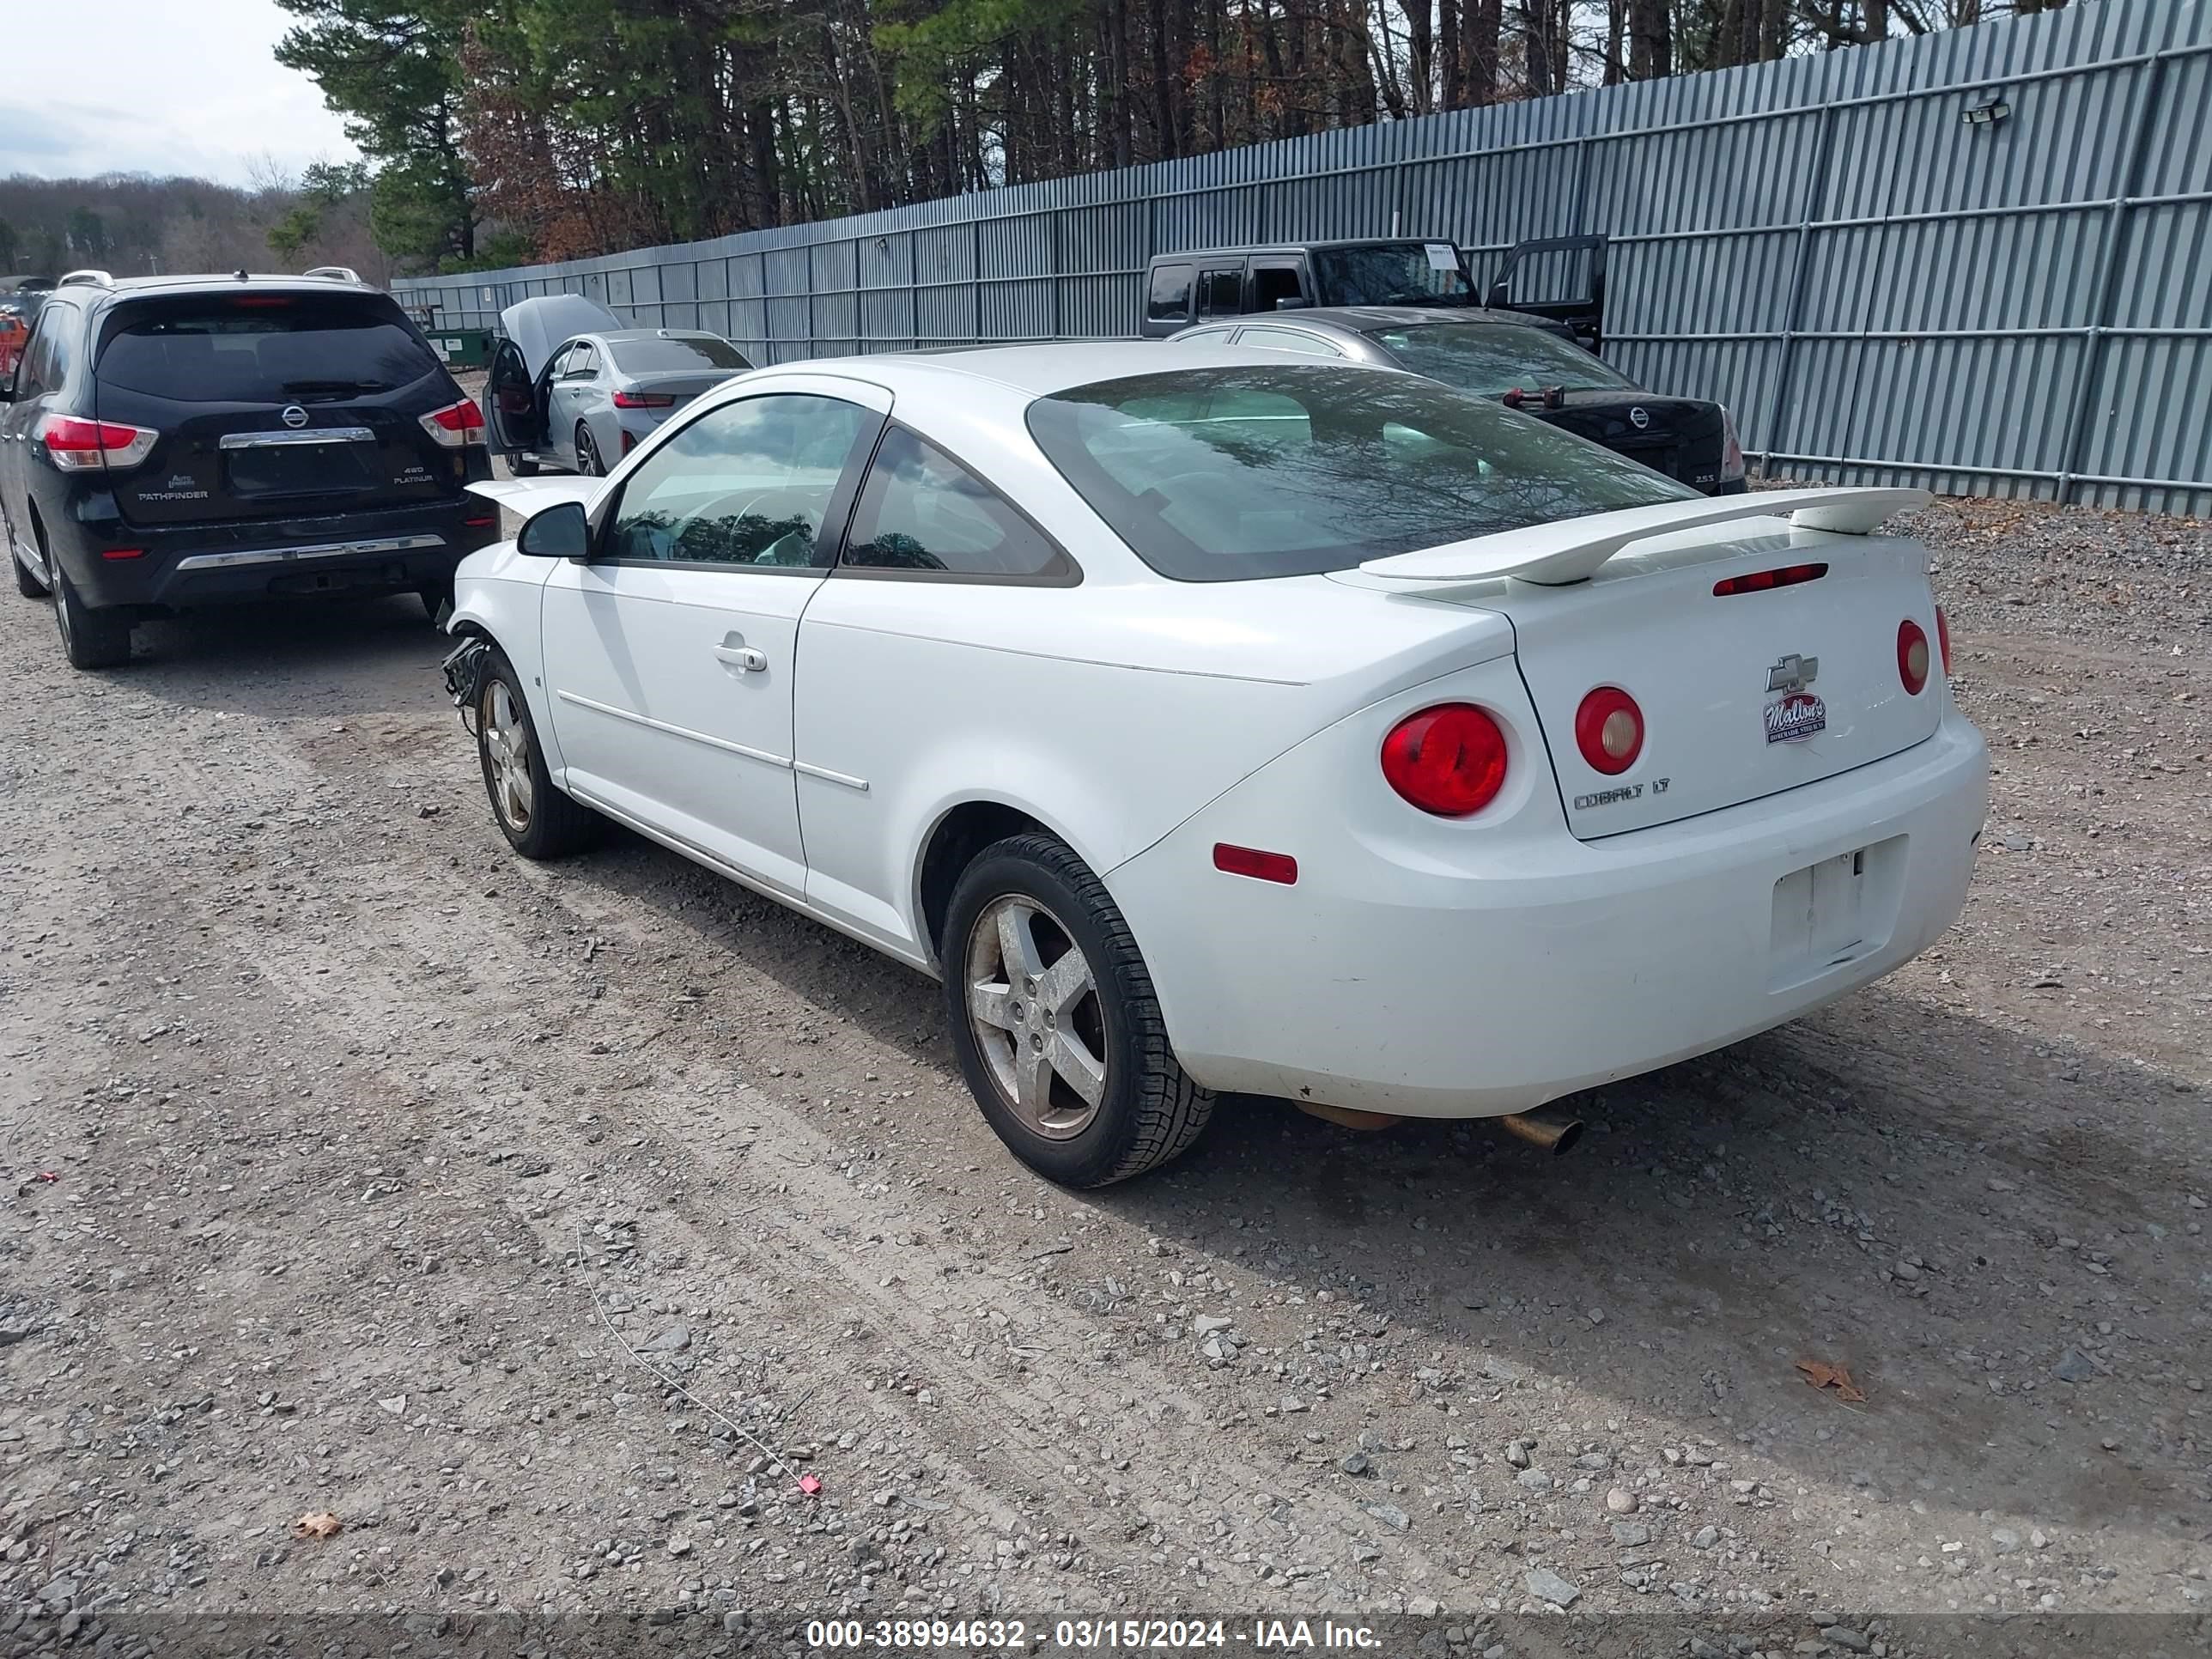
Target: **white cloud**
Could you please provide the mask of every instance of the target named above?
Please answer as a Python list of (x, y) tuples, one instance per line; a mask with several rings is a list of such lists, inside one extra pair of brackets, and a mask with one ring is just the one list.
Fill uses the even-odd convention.
[(292, 172), (315, 159), (350, 160), (358, 154), (311, 79), (276, 64), (272, 49), (294, 19), (270, 0), (103, 0), (89, 10), (40, 5), (45, 24), (7, 29), (0, 52), (9, 70), (0, 87), (0, 176), (16, 172), (54, 177), (125, 172), (204, 176), (230, 184), (246, 184), (256, 161), (265, 155)]

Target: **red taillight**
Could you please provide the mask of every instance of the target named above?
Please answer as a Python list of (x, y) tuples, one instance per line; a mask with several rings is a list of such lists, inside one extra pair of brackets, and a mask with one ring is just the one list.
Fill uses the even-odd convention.
[(1939, 605), (1936, 613), (1940, 657), (1943, 671), (1948, 679), (1952, 674), (1952, 647), (1946, 612)]
[(470, 443), (483, 443), (485, 422), (482, 410), (473, 400), (465, 399), (419, 417), (422, 428), (443, 447), (458, 448)]
[(1900, 623), (1897, 635), (1897, 659), (1901, 681), (1907, 694), (1917, 696), (1923, 689), (1928, 679), (1930, 665), (1929, 644), (1925, 633), (1917, 623), (1909, 618)]
[(1767, 590), (1819, 580), (1827, 573), (1829, 567), (1825, 563), (1808, 563), (1750, 573), (1724, 579), (1716, 583), (1712, 591), (1715, 596), (1723, 597)]
[(1637, 760), (1644, 743), (1644, 726), (1640, 708), (1631, 695), (1618, 687), (1604, 686), (1589, 691), (1578, 708), (1574, 726), (1578, 748), (1586, 763), (1597, 771), (1610, 775), (1626, 771)]
[(1502, 788), (1507, 773), (1508, 752), (1504, 733), (1495, 720), (1483, 709), (1469, 704), (1454, 703), (1429, 708), (1402, 719), (1391, 729), (1382, 747), (1381, 763), (1386, 780), (1401, 798), (1423, 811), (1440, 816), (1459, 817), (1473, 815), (1493, 800)]
[(489, 527), (496, 524), (498, 516), (495, 514), (465, 518), (463, 521), (465, 527), (474, 528)]
[(44, 445), (53, 465), (64, 471), (86, 471), (105, 466), (114, 469), (134, 465), (144, 459), (161, 434), (155, 430), (118, 423), (96, 422), (72, 416), (48, 414), (40, 416), (33, 428), (32, 437)]
[(1213, 866), (1224, 872), (1285, 884), (1294, 884), (1297, 879), (1297, 864), (1295, 859), (1288, 855), (1218, 842), (1213, 848)]
[(621, 431), (621, 445), (622, 452), (625, 456), (635, 447), (636, 440), (631, 432), (625, 428)]
[(140, 548), (117, 548), (102, 550), (102, 558), (110, 561), (127, 561), (144, 556), (144, 550)]
[(672, 406), (676, 400), (673, 395), (632, 392), (618, 389), (612, 393), (611, 401), (617, 408), (627, 409), (665, 408)]

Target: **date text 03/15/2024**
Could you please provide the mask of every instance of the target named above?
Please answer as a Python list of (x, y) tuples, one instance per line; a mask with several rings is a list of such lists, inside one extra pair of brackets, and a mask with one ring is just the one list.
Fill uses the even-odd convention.
[[(1234, 1622), (1221, 1619), (1061, 1619), (1051, 1626), (1050, 1650), (1066, 1651), (1159, 1651), (1234, 1647), (1273, 1651), (1314, 1650), (1373, 1650), (1382, 1645), (1379, 1634), (1369, 1626), (1328, 1620), (1261, 1618)], [(810, 1621), (805, 1630), (808, 1650), (1019, 1649), (1045, 1646), (1043, 1627), (1037, 1626), (1033, 1638), (1027, 1621), (1007, 1620), (907, 1620), (865, 1621), (848, 1619)]]

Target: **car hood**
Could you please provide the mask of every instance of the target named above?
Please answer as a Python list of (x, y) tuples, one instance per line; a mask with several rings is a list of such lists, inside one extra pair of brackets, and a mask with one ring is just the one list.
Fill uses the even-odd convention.
[(619, 330), (625, 326), (611, 312), (580, 295), (560, 295), (528, 298), (502, 310), (500, 318), (502, 329), (521, 352), (529, 377), (535, 380), (560, 344), (578, 334)]

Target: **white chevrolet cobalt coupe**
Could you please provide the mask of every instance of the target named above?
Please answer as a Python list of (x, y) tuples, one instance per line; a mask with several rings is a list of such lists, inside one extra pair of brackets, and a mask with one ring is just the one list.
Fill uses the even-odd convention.
[(1808, 1012), (1895, 969), (1941, 935), (1960, 909), (1985, 809), (1985, 745), (1948, 695), (1947, 635), (1918, 544), (1873, 533), (1919, 491), (1817, 488), (1714, 499), (1520, 413), (1406, 373), (1272, 353), (1153, 344), (1038, 347), (808, 362), (746, 374), (696, 400), (606, 477), (476, 485), (526, 518), (518, 539), (473, 554), (459, 570), (449, 665), (501, 830), (525, 857), (568, 854), (609, 818), (941, 979), (952, 1041), (983, 1114), (1016, 1155), (1056, 1182), (1097, 1186), (1153, 1168), (1192, 1144), (1221, 1090), (1284, 1097), (1344, 1118), (1498, 1117), (1718, 1048)]

